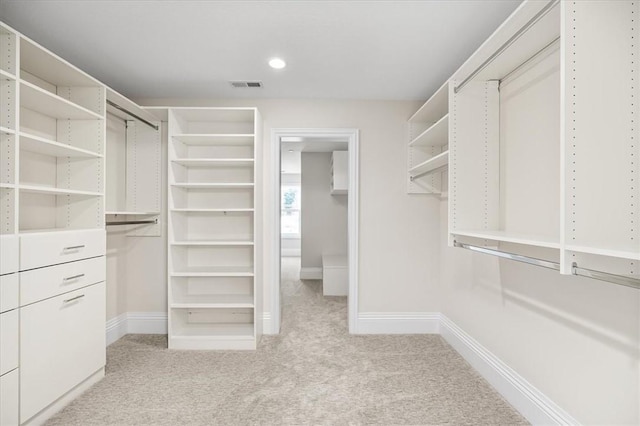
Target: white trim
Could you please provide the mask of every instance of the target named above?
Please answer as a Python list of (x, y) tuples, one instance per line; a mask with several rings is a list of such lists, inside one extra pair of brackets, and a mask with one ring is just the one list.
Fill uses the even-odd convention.
[(167, 334), (168, 327), (167, 326), (167, 319), (168, 317), (166, 312), (127, 312), (127, 334)]
[(576, 425), (580, 423), (572, 417), (526, 380), (445, 316), (440, 314), (440, 333), (444, 339), (514, 407), (518, 411), (532, 424), (559, 425)]
[(301, 267), (300, 270), (300, 279), (303, 280), (303, 279), (310, 280), (321, 280), (323, 277), (323, 271), (321, 267)]
[(440, 313), (406, 312), (367, 312), (365, 313), (359, 313), (357, 325), (358, 334), (439, 334)]
[(167, 334), (167, 312), (125, 312), (111, 319), (106, 322), (106, 347), (115, 342), (127, 334)]
[(271, 132), (271, 154), (272, 174), (271, 185), (266, 192), (272, 194), (273, 212), (271, 257), (272, 273), (271, 292), (270, 296), (272, 317), (272, 334), (279, 334), (281, 320), (280, 315), (280, 263), (281, 259), (280, 234), (280, 182), (281, 178), (280, 141), (281, 137), (293, 136), (315, 138), (327, 137), (348, 139), (349, 167), (348, 210), (348, 232), (349, 286), (348, 309), (349, 332), (353, 334), (357, 332), (358, 294), (358, 257), (359, 179), (359, 129), (314, 129), (274, 128)]
[(121, 338), (127, 334), (127, 313), (125, 312), (111, 319), (106, 322), (106, 346), (110, 345)]
[(271, 321), (271, 313), (269, 312), (263, 312), (263, 334), (273, 334), (273, 331)]

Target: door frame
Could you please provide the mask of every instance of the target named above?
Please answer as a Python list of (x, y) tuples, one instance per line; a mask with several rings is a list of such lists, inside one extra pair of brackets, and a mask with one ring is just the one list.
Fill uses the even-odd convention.
[(348, 321), (349, 333), (356, 333), (358, 306), (358, 243), (359, 173), (359, 130), (354, 128), (273, 128), (271, 132), (272, 160), (273, 174), (271, 184), (273, 222), (272, 227), (274, 233), (271, 250), (272, 257), (271, 261), (272, 273), (270, 297), (271, 301), (271, 334), (279, 334), (281, 322), (281, 293), (280, 289), (281, 273), (280, 269), (281, 255), (281, 240), (280, 236), (281, 206), (280, 200), (281, 182), (281, 137), (288, 137), (319, 138), (318, 143), (323, 143), (322, 139), (333, 138), (346, 139), (348, 144), (348, 198), (347, 202), (348, 212), (348, 274), (349, 280), (348, 303)]

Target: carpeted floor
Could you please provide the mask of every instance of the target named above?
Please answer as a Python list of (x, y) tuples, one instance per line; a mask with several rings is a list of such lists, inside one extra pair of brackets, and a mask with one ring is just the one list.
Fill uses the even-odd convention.
[(347, 303), (344, 297), (323, 298), (320, 281), (301, 281), (297, 279), (299, 258), (284, 258), (283, 263), (283, 314), (282, 331), (279, 336), (264, 336), (258, 350), (249, 352), (173, 351), (166, 350), (166, 336), (128, 335), (107, 348), (107, 377), (50, 420), (46, 425), (300, 425), (304, 424), (341, 425), (433, 425), (515, 425), (528, 423), (494, 391), (443, 339), (436, 335), (404, 336), (352, 336), (347, 333)]

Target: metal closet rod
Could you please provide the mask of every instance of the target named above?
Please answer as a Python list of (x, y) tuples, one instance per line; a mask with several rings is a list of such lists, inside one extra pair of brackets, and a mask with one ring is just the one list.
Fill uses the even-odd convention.
[(135, 114), (115, 103), (107, 99), (106, 101), (108, 105), (109, 105), (125, 113), (151, 127), (155, 130), (158, 130), (159, 128), (158, 126)]
[(156, 224), (158, 223), (158, 219), (151, 219), (153, 220), (149, 220), (127, 221), (114, 221), (106, 222), (105, 225), (108, 226), (130, 225), (145, 224)]
[[(464, 248), (473, 251), (533, 265), (560, 271), (560, 264), (558, 263), (539, 259), (507, 252), (467, 244), (454, 241), (454, 247)], [(640, 289), (640, 279), (598, 271), (580, 267), (575, 263), (572, 264), (572, 274), (578, 276), (590, 278), (608, 282), (633, 288)]]
[(464, 87), (478, 74), (483, 70), (516, 41), (561, 1), (559, 0), (555, 0), (550, 2), (513, 35), (490, 56), (463, 80), (458, 86), (454, 87), (454, 93), (458, 93)]

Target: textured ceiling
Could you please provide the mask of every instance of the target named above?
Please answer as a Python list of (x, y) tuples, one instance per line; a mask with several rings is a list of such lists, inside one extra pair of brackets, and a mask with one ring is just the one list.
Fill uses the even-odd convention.
[[(118, 1), (0, 0), (0, 15), (3, 21), (89, 73), (121, 93), (132, 98), (305, 98), (408, 100), (425, 99), (438, 88), (521, 2), (505, 0), (412, 1)], [(262, 80), (263, 89), (232, 89), (228, 80)], [(266, 63), (273, 56), (283, 57), (289, 65), (283, 70), (272, 70)]]

